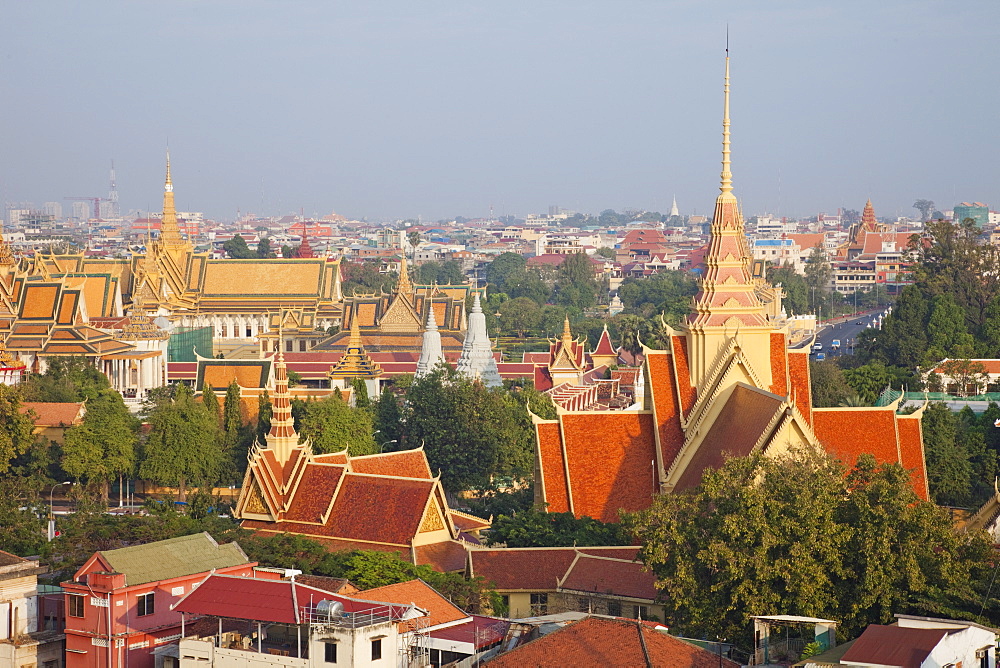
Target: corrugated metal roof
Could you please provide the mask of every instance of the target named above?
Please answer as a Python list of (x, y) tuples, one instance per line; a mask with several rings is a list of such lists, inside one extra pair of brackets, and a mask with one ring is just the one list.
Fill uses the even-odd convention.
[(128, 586), (169, 579), (245, 564), (250, 561), (236, 542), (220, 545), (206, 532), (141, 545), (100, 552), (101, 556), (117, 572), (125, 574)]

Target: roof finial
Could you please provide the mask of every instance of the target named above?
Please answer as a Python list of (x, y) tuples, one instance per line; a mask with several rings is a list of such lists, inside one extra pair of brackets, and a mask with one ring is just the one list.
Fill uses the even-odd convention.
[(728, 30), (727, 26), (726, 60), (725, 71), (724, 98), (723, 136), (722, 151), (722, 165), (720, 193), (732, 193), (732, 180), (730, 150), (730, 84), (729, 61)]
[(170, 162), (170, 158), (169, 147), (166, 152), (166, 168), (165, 187), (165, 191), (170, 192), (173, 190), (171, 173)]
[(569, 346), (572, 342), (572, 336), (569, 317), (567, 312), (564, 322), (564, 327), (562, 335), (562, 342), (564, 346)]
[(397, 286), (397, 292), (409, 298), (413, 291), (412, 285), (409, 277), (405, 254), (405, 252), (401, 254), (401, 258), (399, 274), (399, 278)]

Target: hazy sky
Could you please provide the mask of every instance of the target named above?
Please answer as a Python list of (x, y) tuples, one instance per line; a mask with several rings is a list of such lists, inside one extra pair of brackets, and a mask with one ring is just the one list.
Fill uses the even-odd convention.
[(932, 198), (943, 210), (962, 200), (979, 200), (1000, 208), (998, 45), (999, 2), (995, 0), (861, 0), (652, 1), (604, 0), (471, 2), (287, 0), (177, 0), (166, 2), (7, 0), (0, 4), (0, 201), (40, 203), (69, 196), (107, 196), (109, 162), (115, 161), (122, 209), (160, 209), (164, 149), (169, 140), (178, 208), (229, 219), (240, 210), (272, 215), (299, 212), (374, 218), (476, 216), (544, 212), (549, 204), (595, 213), (604, 208), (668, 210), (674, 193), (683, 213), (707, 212), (717, 195), (725, 35), (728, 22), (731, 45), (734, 184), (746, 212), (809, 215), (843, 206), (860, 209), (870, 195), (879, 215), (912, 215), (915, 198)]

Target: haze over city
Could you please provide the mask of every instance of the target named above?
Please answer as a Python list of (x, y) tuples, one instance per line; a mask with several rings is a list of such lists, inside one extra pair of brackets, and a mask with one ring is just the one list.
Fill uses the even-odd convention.
[(943, 209), (963, 200), (1000, 203), (996, 163), (997, 43), (991, 31), (1000, 16), (997, 2), (929, 2), (753, 3), (562, 2), (485, 4), (268, 2), (247, 0), (142, 4), (45, 2), (7, 4), (0, 29), (0, 91), (5, 99), (0, 130), (0, 201), (31, 202), (107, 194), (110, 161), (115, 160), (122, 210), (158, 210), (162, 190), (164, 149), (170, 143), (179, 208), (226, 220), (250, 211), (262, 215), (339, 213), (369, 219), (472, 217), (545, 211), (552, 204), (579, 211), (633, 208), (667, 211), (675, 194), (683, 213), (709, 213), (716, 193), (723, 58), (728, 24), (733, 74), (733, 155), (736, 192), (748, 214), (808, 215), (874, 200), (880, 214), (914, 216), (914, 199), (931, 198)]

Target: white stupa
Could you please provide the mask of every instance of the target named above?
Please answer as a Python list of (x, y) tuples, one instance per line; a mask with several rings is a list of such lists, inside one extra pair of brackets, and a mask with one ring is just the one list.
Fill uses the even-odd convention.
[(430, 308), (428, 314), (425, 330), (423, 334), (421, 352), (414, 377), (418, 378), (427, 374), (440, 362), (444, 361), (444, 357), (442, 352), (441, 337), (436, 321), (433, 308)]
[(676, 200), (676, 196), (673, 197), (672, 205), (670, 211), (670, 217), (676, 217), (680, 215)]
[(487, 387), (495, 387), (503, 384), (493, 354), (492, 345), (487, 333), (485, 316), (481, 306), (479, 292), (475, 296), (472, 310), (468, 317), (468, 326), (461, 354), (457, 364), (457, 371), (473, 379), (479, 378)]

